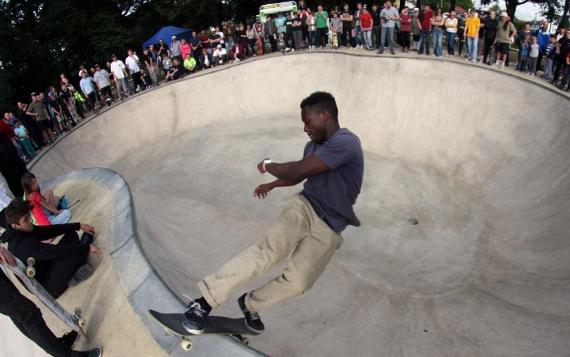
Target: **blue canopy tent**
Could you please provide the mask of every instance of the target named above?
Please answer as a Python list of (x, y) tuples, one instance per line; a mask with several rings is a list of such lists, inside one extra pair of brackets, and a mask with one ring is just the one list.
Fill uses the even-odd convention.
[(185, 38), (190, 41), (191, 37), (192, 31), (193, 30), (174, 26), (167, 26), (163, 27), (149, 39), (143, 43), (143, 48), (146, 48), (151, 45), (158, 43), (161, 38), (169, 46), (171, 42), (171, 36), (175, 35), (178, 39)]

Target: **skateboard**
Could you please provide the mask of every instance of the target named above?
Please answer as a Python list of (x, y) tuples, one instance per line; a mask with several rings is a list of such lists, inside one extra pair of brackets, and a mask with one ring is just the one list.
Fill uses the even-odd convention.
[(333, 48), (337, 48), (339, 47), (338, 40), (338, 34), (336, 32), (332, 31), (332, 46)]
[[(246, 327), (244, 318), (231, 318), (216, 316), (208, 316), (205, 321), (205, 329), (204, 334), (213, 334), (230, 336), (245, 345), (249, 345), (249, 339), (243, 335), (259, 335), (259, 333), (252, 331)], [(189, 336), (200, 336), (188, 333), (182, 325), (183, 313), (163, 313), (152, 310), (149, 310), (150, 315), (160, 324), (164, 327), (167, 333), (176, 335), (182, 338), (181, 344), (182, 350), (189, 351), (192, 347), (192, 341)]]
[(26, 264), (16, 258), (16, 265), (12, 266), (8, 264), (0, 264), (0, 266), (7, 277), (10, 271), (22, 285), (31, 293), (35, 296), (50, 310), (61, 320), (71, 328), (76, 331), (85, 338), (87, 338), (83, 329), (86, 325), (86, 321), (81, 316), (81, 309), (77, 308), (75, 309), (73, 314), (70, 313), (59, 304), (41, 285), (34, 277), (36, 272), (34, 265), (36, 260), (32, 257), (27, 259)]

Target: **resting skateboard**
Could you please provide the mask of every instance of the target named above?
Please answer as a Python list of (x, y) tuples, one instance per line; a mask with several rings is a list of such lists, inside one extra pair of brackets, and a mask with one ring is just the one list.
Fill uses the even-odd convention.
[(1, 268), (8, 277), (10, 271), (26, 289), (35, 296), (61, 320), (71, 328), (76, 331), (85, 338), (87, 338), (83, 330), (87, 322), (81, 318), (81, 311), (78, 307), (72, 315), (60, 305), (43, 287), (34, 277), (35, 275), (35, 270), (34, 266), (35, 262), (34, 258), (29, 257), (27, 261), (27, 265), (26, 265), (16, 258), (16, 266), (12, 266), (8, 264), (0, 264)]
[[(210, 334), (227, 335), (248, 346), (249, 340), (243, 335), (259, 335), (259, 333), (252, 331), (246, 327), (244, 318), (231, 318), (215, 316), (208, 316), (205, 321), (205, 330), (204, 334)], [(200, 336), (188, 333), (182, 325), (183, 313), (163, 313), (152, 310), (149, 310), (150, 315), (159, 323), (164, 327), (167, 333), (174, 334), (182, 338), (181, 344), (182, 350), (189, 351), (192, 347), (192, 342), (189, 336)]]

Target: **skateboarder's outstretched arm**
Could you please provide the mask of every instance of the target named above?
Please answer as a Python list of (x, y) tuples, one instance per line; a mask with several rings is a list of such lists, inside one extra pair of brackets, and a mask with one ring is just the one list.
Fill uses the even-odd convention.
[(264, 165), (263, 161), (258, 165), (258, 169), (262, 174), (267, 172), (280, 179), (290, 182), (299, 183), (307, 178), (331, 170), (324, 161), (315, 154), (312, 154), (299, 161), (277, 164), (279, 163), (271, 163)]
[(301, 182), (302, 181), (291, 181), (283, 179), (278, 179), (274, 181), (269, 183), (259, 185), (255, 190), (254, 193), (254, 197), (262, 198), (266, 197), (268, 192), (275, 188), (280, 187), (287, 187), (294, 186)]

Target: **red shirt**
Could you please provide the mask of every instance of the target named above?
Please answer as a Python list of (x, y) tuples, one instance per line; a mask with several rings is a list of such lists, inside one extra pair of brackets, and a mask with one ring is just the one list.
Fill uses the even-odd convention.
[(409, 15), (402, 14), (401, 16), (400, 14), (400, 31), (403, 32), (410, 32), (411, 30), (411, 20)]
[(33, 217), (36, 221), (36, 225), (41, 226), (49, 225), (51, 224), (41, 205), (41, 200), (42, 198), (40, 192), (33, 192), (25, 197), (33, 204), (32, 213)]
[(372, 26), (372, 17), (368, 11), (367, 13), (362, 13), (360, 16), (361, 29), (370, 29)]
[(8, 124), (3, 121), (5, 120), (0, 119), (0, 132), (3, 132), (8, 138), (11, 142), (15, 137), (15, 134), (13, 129)]
[(427, 10), (429, 11), (424, 12), (422, 19), (420, 22), (422, 29), (427, 30), (431, 29), (431, 20), (433, 17), (433, 11), (431, 10)]

